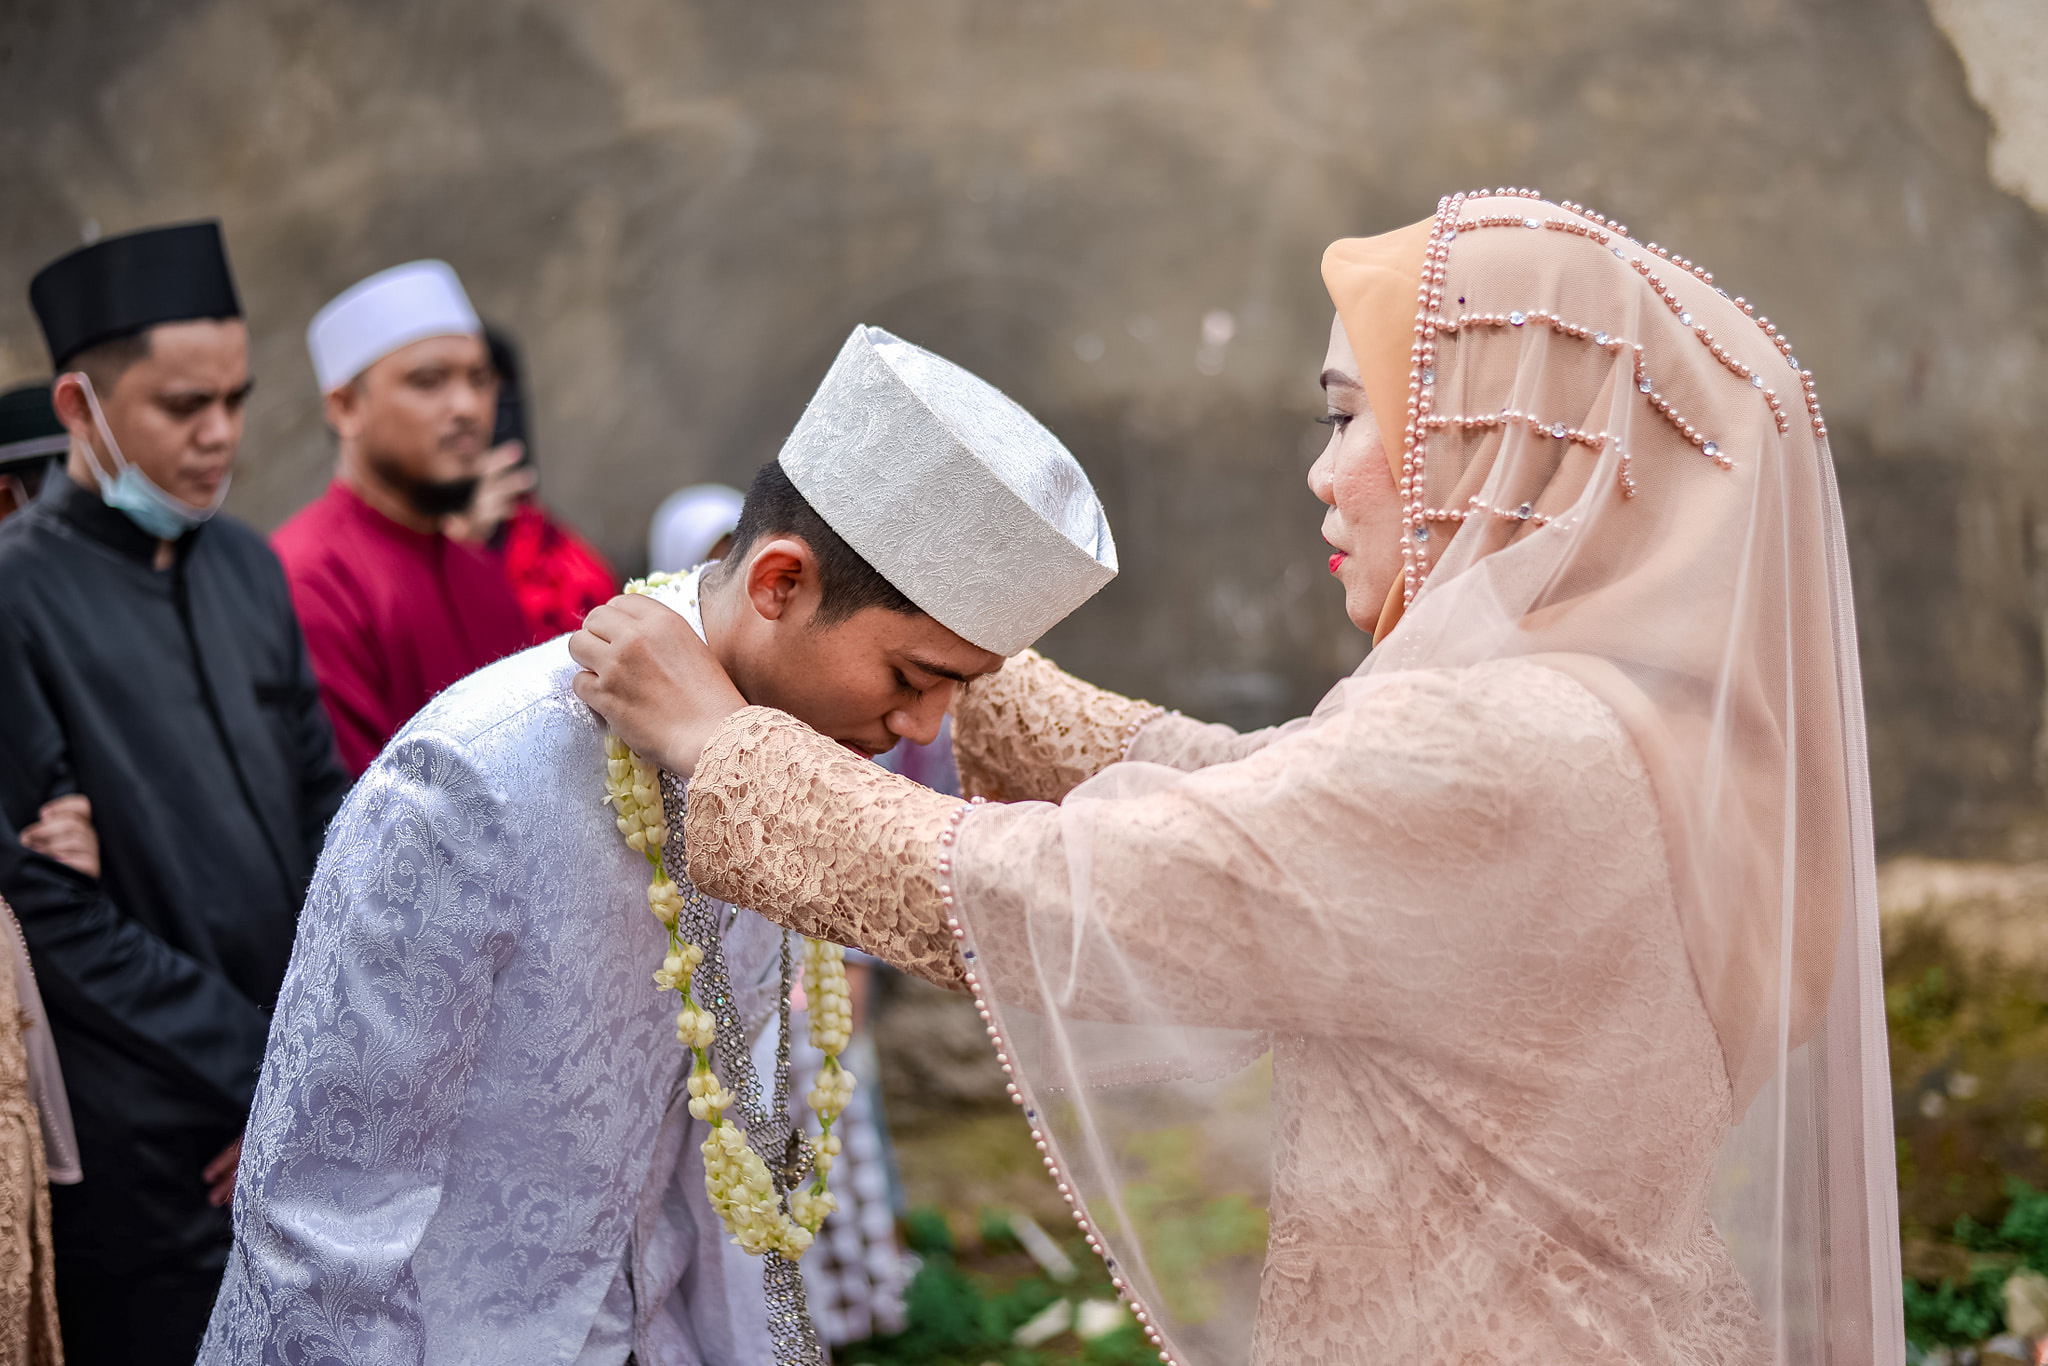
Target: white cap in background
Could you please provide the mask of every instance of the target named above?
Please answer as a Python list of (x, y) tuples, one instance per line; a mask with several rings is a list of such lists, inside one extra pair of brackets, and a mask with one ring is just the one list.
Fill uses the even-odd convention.
[(322, 394), (349, 383), (379, 359), (415, 342), (438, 336), (481, 334), (482, 325), (453, 269), (440, 260), (421, 260), (393, 267), (368, 277), (338, 295), (317, 313), (307, 329), (307, 344)]
[(736, 489), (720, 484), (701, 484), (684, 488), (668, 496), (656, 510), (649, 531), (649, 572), (654, 573), (683, 573), (706, 561), (717, 543), (736, 529), (743, 503), (743, 495)]

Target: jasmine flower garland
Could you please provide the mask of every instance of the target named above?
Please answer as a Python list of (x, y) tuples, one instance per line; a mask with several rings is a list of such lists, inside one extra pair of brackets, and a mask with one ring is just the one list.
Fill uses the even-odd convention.
[[(856, 1080), (838, 1061), (851, 1033), (851, 999), (841, 946), (805, 939), (803, 945), (811, 1041), (826, 1058), (807, 1100), (820, 1119), (820, 1134), (808, 1141), (815, 1178), (810, 1187), (790, 1190), (785, 1211), (768, 1167), (727, 1112), (737, 1101), (715, 1074), (709, 1057), (716, 1033), (715, 1016), (692, 997), (693, 975), (705, 958), (704, 948), (681, 937), (683, 894), (661, 864), (669, 832), (661, 799), (658, 769), (609, 733), (606, 738), (606, 794), (625, 844), (646, 858), (652, 869), (646, 902), (668, 932), (669, 950), (653, 979), (658, 991), (676, 990), (683, 1002), (676, 1019), (677, 1039), (693, 1056), (687, 1087), (691, 1115), (712, 1127), (702, 1146), (708, 1197), (734, 1240), (750, 1255), (777, 1252), (793, 1262), (807, 1250), (823, 1222), (838, 1206), (825, 1180), (841, 1144), (831, 1127), (850, 1099)], [(677, 576), (655, 575), (626, 584), (626, 592), (648, 592)]]

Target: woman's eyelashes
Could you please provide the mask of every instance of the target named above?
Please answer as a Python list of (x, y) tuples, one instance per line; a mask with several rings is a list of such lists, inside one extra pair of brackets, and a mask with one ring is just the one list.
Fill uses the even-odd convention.
[(1353, 419), (1353, 415), (1340, 412), (1332, 412), (1314, 420), (1318, 423), (1332, 427), (1339, 434), (1343, 433)]

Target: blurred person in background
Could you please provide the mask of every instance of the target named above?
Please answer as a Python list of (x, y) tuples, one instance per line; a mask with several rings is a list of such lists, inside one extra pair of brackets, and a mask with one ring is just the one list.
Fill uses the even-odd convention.
[(324, 830), (346, 791), (281, 567), (257, 533), (218, 512), (237, 458), (248, 390), (247, 337), (217, 224), (195, 223), (108, 239), (63, 257), (36, 275), (29, 293), (55, 365), (54, 409), (70, 437), (66, 463), (50, 471), (35, 504), (0, 525), (0, 887), (20, 921), (64, 1068), (86, 1181), (51, 1192), (66, 1354), (73, 1363), (189, 1363), (231, 1243), (226, 1203), (273, 1006)]
[(541, 643), (578, 627), (586, 613), (618, 592), (619, 581), (601, 554), (533, 495), (539, 481), (527, 418), (529, 408), (517, 346), (504, 330), (487, 326), (484, 333), (498, 381), (497, 405), (489, 455), (470, 508), (448, 519), (444, 529), (453, 538), (491, 549), (501, 559), (508, 580), (529, 625), (531, 643)]
[(47, 380), (20, 386), (0, 395), (0, 521), (27, 506), (37, 496), (52, 463), (69, 450), (69, 435), (55, 413), (50, 394), (51, 382)]
[(498, 381), (478, 318), (453, 270), (442, 261), (411, 262), (368, 277), (323, 306), (306, 330), (309, 353), (339, 447), (336, 474), (326, 492), (282, 525), (271, 540), (285, 568), (344, 766), (359, 775), (403, 723), (450, 683), (529, 644), (530, 628), (496, 554), (444, 534), (445, 520), (470, 508), (486, 464), (497, 410)]
[(649, 573), (685, 573), (703, 563), (722, 558), (730, 546), (744, 500), (739, 491), (723, 484), (698, 484), (676, 491), (662, 501), (651, 520), (648, 543)]

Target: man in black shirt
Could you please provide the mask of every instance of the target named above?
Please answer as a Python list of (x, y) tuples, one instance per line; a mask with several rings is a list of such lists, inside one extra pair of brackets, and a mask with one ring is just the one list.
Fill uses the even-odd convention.
[[(30, 294), (59, 373), (51, 392), (70, 450), (31, 506), (0, 525), (0, 892), (18, 913), (47, 1006), (76, 1120), (84, 1182), (53, 1192), (59, 1303), (68, 1358), (76, 1365), (191, 1362), (231, 1243), (227, 1206), (240, 1139), (306, 883), (346, 786), (279, 564), (258, 533), (216, 512), (234, 466), (248, 387), (247, 336), (215, 223), (141, 231), (72, 252), (37, 275)], [(28, 832), (71, 796), (87, 799), (99, 847), (99, 876), (39, 848)]]
[(50, 385), (47, 381), (13, 388), (0, 395), (0, 521), (25, 506), (35, 498), (53, 460), (68, 449), (68, 436), (57, 420), (49, 396)]

